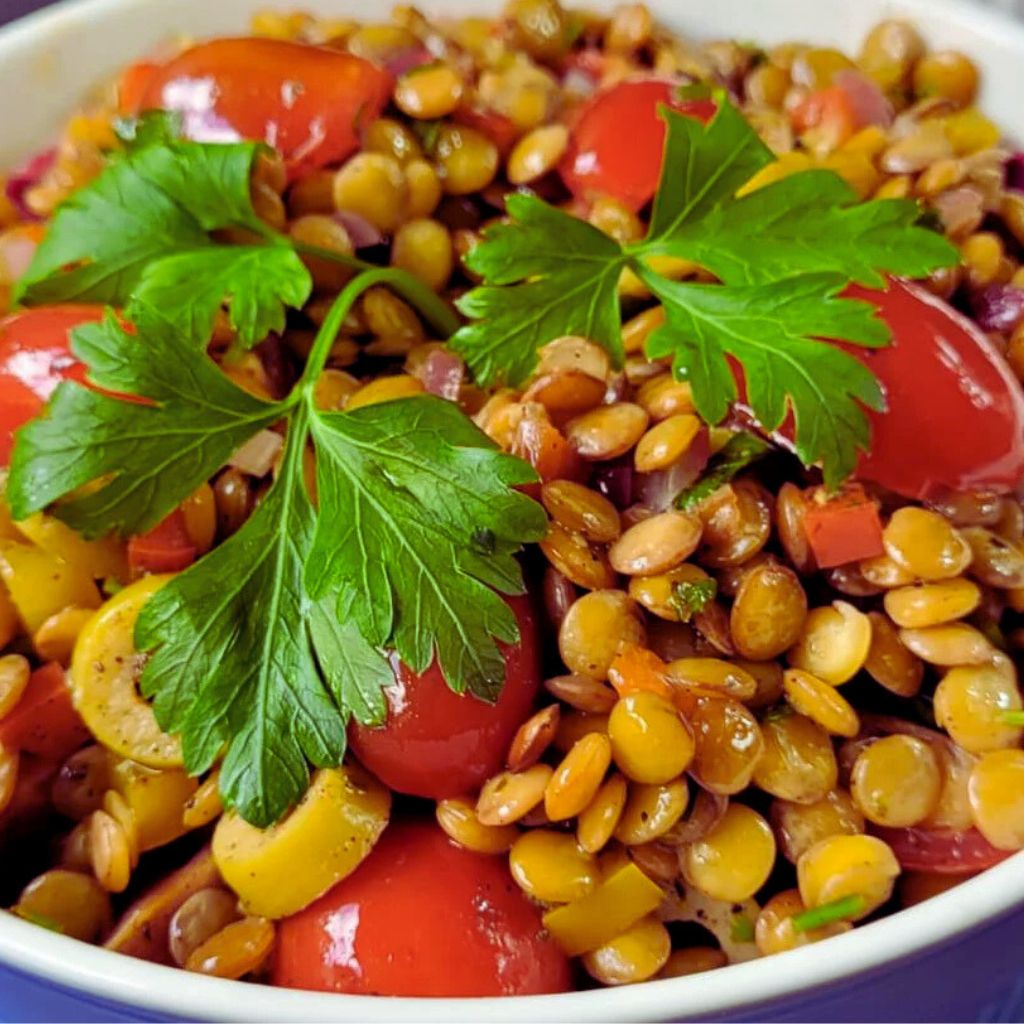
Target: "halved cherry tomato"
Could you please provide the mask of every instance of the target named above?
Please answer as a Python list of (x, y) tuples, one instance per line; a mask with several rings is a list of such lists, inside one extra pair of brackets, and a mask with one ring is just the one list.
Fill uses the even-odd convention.
[(180, 506), (147, 533), (134, 535), (128, 540), (128, 553), (129, 567), (133, 578), (146, 573), (158, 573), (177, 572), (185, 569), (195, 561), (198, 551), (189, 534), (184, 514)]
[(90, 739), (90, 734), (74, 707), (63, 667), (54, 661), (34, 670), (24, 693), (11, 712), (0, 721), (0, 744), (6, 749), (24, 752), (51, 760), (63, 760)]
[(8, 464), (13, 444), (13, 432), (41, 412), (44, 404), (62, 379), (84, 381), (85, 369), (69, 352), (69, 333), (71, 329), (85, 323), (100, 321), (103, 315), (102, 306), (68, 305), (41, 308), (16, 313), (0, 320), (0, 466)]
[(1008, 365), (977, 326), (919, 285), (893, 279), (884, 292), (852, 285), (845, 294), (872, 302), (893, 333), (890, 346), (874, 350), (848, 345), (841, 346), (876, 374), (884, 388), (888, 409), (882, 413), (868, 412), (872, 430), (870, 450), (861, 457), (855, 475), (910, 498), (924, 500), (946, 491), (1011, 491), (1024, 480), (1024, 392)]
[(972, 874), (998, 864), (1012, 856), (1012, 852), (996, 849), (975, 828), (965, 830), (914, 828), (893, 829), (875, 828), (874, 832), (890, 846), (904, 870), (927, 871), (942, 874)]
[(386, 726), (375, 729), (354, 724), (349, 733), (352, 749), (366, 767), (394, 791), (440, 800), (469, 792), (499, 770), (518, 725), (527, 717), (539, 687), (539, 656), (534, 617), (527, 598), (508, 598), (518, 621), (521, 637), (519, 645), (504, 648), (507, 678), (498, 701), (491, 705), (471, 695), (457, 695), (449, 688), (436, 661), (420, 676), (398, 664), (395, 685), (388, 689), (389, 715)]
[(307, 909), (279, 923), (272, 981), (276, 986), (358, 994), (435, 997), (524, 995), (567, 991), (571, 985), (568, 959), (543, 930), (539, 912), (512, 880), (504, 859), (457, 848), (433, 823), (392, 823), (367, 859), (354, 872)]
[(806, 536), (818, 567), (824, 569), (885, 554), (878, 503), (868, 497), (861, 486), (852, 483), (838, 494), (829, 498), (824, 490), (818, 490), (808, 495), (804, 525)]
[(679, 100), (677, 83), (656, 79), (621, 82), (595, 95), (582, 106), (574, 121), (569, 147), (558, 168), (567, 187), (577, 198), (588, 199), (601, 195), (613, 196), (632, 209), (637, 211), (655, 195), (659, 179), (666, 129), (665, 121), (657, 113), (662, 104), (707, 123), (714, 115), (716, 106), (711, 100)]
[(186, 136), (201, 141), (234, 141), (245, 139), (264, 141), (281, 152), (293, 175), (341, 161), (359, 148), (361, 132), (378, 116), (392, 94), (393, 78), (388, 71), (356, 56), (328, 48), (270, 38), (224, 38), (193, 46), (153, 72), (141, 91), (129, 82), (122, 101), (134, 101), (127, 113), (158, 107), (182, 113)]
[(127, 66), (122, 72), (117, 85), (117, 102), (121, 110), (130, 113), (138, 113), (142, 108), (144, 97), (151, 81), (160, 69), (160, 65), (154, 61), (146, 60), (141, 60)]
[(520, 131), (509, 118), (497, 112), (482, 110), (469, 106), (462, 106), (455, 111), (452, 118), (455, 122), (477, 130), (487, 137), (498, 149), (502, 157), (506, 157), (520, 136)]

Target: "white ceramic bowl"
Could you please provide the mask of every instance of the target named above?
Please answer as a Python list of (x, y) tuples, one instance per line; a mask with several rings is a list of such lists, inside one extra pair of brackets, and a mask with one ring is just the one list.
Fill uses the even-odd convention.
[[(940, 897), (822, 944), (692, 978), (563, 995), (492, 1000), (410, 1000), (312, 994), (214, 980), (119, 956), (51, 933), (6, 914), (0, 914), (0, 1015), (13, 1019), (146, 1019), (364, 1021), (676, 1020), (702, 1018), (801, 1020), (901, 1019), (906, 1020), (1017, 1019), (1024, 1010), (1024, 966), (1019, 938), (1024, 921), (1024, 857), (1023, 853)], [(173, 32), (199, 36), (243, 31), (253, 8), (288, 5), (288, 0), (70, 0), (0, 30), (0, 97), (6, 97), (0, 133), (0, 167), (12, 166), (43, 145), (89, 87)], [(854, 48), (874, 22), (893, 15), (912, 19), (933, 44), (956, 47), (972, 55), (984, 70), (983, 107), (1015, 138), (1024, 139), (1024, 27), (995, 12), (948, 0), (720, 0), (711, 3), (647, 0), (662, 21), (697, 38), (734, 37), (768, 43), (797, 39)], [(303, 9), (379, 19), (382, 0), (301, 0)], [(497, 0), (435, 0), (426, 11), (459, 14), (493, 7)], [(1022, 980), (1013, 994), (1015, 969)]]

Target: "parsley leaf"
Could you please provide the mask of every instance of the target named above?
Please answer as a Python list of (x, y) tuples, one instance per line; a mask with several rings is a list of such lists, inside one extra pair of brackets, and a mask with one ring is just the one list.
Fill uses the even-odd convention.
[[(496, 699), (504, 677), (504, 661), (493, 637), (510, 643), (516, 639), (515, 616), (495, 592), (514, 593), (521, 589), (520, 569), (513, 555), (523, 540), (538, 541), (546, 532), (546, 518), (538, 505), (512, 488), (535, 479), (532, 470), (523, 462), (500, 452), (452, 403), (425, 396), (366, 407), (347, 414), (313, 414), (312, 434), (317, 453), (320, 513), (307, 568), (307, 583), (314, 598), (338, 587), (361, 632), (373, 645), (390, 646), (417, 672), (427, 668), (436, 650), (448, 684), (458, 692), (467, 689), (484, 699)], [(472, 541), (478, 531), (487, 530), (492, 542), (485, 550)]]
[[(253, 346), (270, 332), (284, 329), (284, 305), (301, 306), (311, 293), (311, 276), (288, 241), (279, 238), (256, 216), (250, 197), (250, 174), (259, 145), (252, 143), (213, 145), (171, 139), (165, 117), (139, 128), (128, 152), (113, 160), (93, 182), (77, 191), (60, 207), (22, 282), (15, 298), (31, 306), (62, 302), (98, 302), (126, 306), (130, 300), (160, 306), (168, 320), (199, 346), (207, 343), (217, 311), (227, 302), (232, 324), (244, 345)], [(235, 246), (217, 242), (209, 233), (226, 227), (243, 228), (272, 243), (267, 245)]]
[(509, 195), (506, 206), (515, 223), (492, 226), (466, 259), (470, 269), (486, 279), (486, 286), (471, 290), (456, 303), (461, 312), (476, 321), (460, 329), (451, 340), (451, 347), (463, 357), (479, 382), (487, 384), (498, 382), (518, 384), (527, 378), (536, 366), (539, 347), (567, 333), (587, 337), (605, 346), (618, 366), (623, 357), (617, 283), (626, 261), (618, 244), (598, 229), (529, 195)]
[(690, 380), (696, 409), (707, 422), (720, 423), (739, 394), (727, 356), (735, 358), (743, 367), (748, 403), (762, 426), (771, 432), (781, 426), (791, 403), (796, 425), (796, 451), (806, 466), (822, 462), (826, 484), (833, 488), (853, 470), (859, 449), (866, 449), (871, 435), (862, 406), (884, 409), (884, 398), (877, 379), (863, 364), (842, 350), (820, 342), (815, 336), (840, 337), (864, 346), (879, 347), (888, 341), (888, 331), (867, 303), (837, 297), (844, 285), (843, 279), (825, 275), (810, 275), (766, 285), (731, 288), (669, 281), (643, 270), (641, 277), (665, 304), (667, 322), (649, 337), (646, 350), (651, 358), (671, 356), (676, 373)]
[[(55, 514), (88, 534), (141, 531), (159, 521), (259, 429), (279, 421), (287, 426), (287, 442), (275, 479), (239, 532), (162, 587), (144, 607), (136, 626), (136, 647), (150, 653), (140, 683), (164, 731), (180, 735), (187, 770), (201, 774), (223, 757), (220, 775), (223, 801), (257, 826), (271, 825), (303, 795), (312, 766), (338, 765), (344, 755), (348, 720), (377, 725), (387, 716), (384, 690), (395, 678), (385, 650), (423, 670), (436, 654), (452, 688), (495, 699), (505, 675), (498, 643), (518, 640), (516, 617), (499, 595), (523, 592), (517, 555), (522, 543), (542, 537), (547, 519), (539, 506), (514, 488), (537, 479), (530, 465), (500, 452), (453, 403), (422, 396), (338, 414), (316, 409), (315, 387), (339, 328), (362, 291), (385, 284), (415, 295), (420, 287), (401, 270), (365, 271), (346, 286), (323, 323), (300, 381), (285, 400), (268, 404), (240, 390), (161, 313), (132, 297), (133, 328), (125, 329), (111, 312), (103, 323), (76, 330), (72, 347), (101, 393), (73, 383), (62, 383), (43, 417), (24, 428), (16, 444), (7, 495), (18, 518), (53, 503)], [(306, 492), (304, 464), (310, 436), (316, 445), (319, 507)]]
[(705, 470), (698, 481), (678, 494), (674, 500), (675, 507), (685, 511), (695, 507), (754, 462), (770, 452), (770, 445), (761, 438), (746, 432), (738, 432), (731, 437), (720, 450), (711, 457)]
[[(698, 413), (710, 423), (719, 423), (739, 396), (736, 369), (742, 370), (748, 403), (763, 428), (774, 431), (791, 411), (796, 424), (796, 449), (806, 465), (821, 464), (827, 484), (834, 487), (852, 470), (870, 435), (864, 408), (882, 409), (882, 391), (870, 370), (826, 338), (873, 348), (888, 343), (889, 331), (870, 305), (838, 297), (849, 283), (882, 284), (884, 272), (917, 276), (958, 261), (957, 251), (949, 242), (918, 224), (919, 208), (913, 201), (889, 200), (856, 203), (853, 191), (832, 171), (807, 171), (743, 195), (751, 179), (775, 158), (740, 112), (720, 93), (717, 114), (708, 125), (668, 109), (664, 164), (647, 238), (625, 246), (535, 198), (509, 197), (509, 221), (491, 229), (467, 260), (484, 283), (461, 298), (459, 309), (478, 321), (460, 330), (453, 342), (480, 381), (521, 383), (536, 366), (538, 348), (560, 335), (581, 334), (603, 345), (618, 365), (622, 356), (617, 283), (624, 268), (632, 269), (666, 308), (667, 324), (648, 339), (645, 350), (651, 358), (672, 357), (675, 376), (691, 381)], [(654, 270), (649, 257), (666, 254), (691, 260), (719, 277), (721, 285), (669, 281)]]
[(89, 538), (114, 530), (124, 534), (143, 531), (155, 525), (223, 465), (235, 450), (258, 430), (275, 422), (283, 415), (283, 405), (265, 402), (236, 387), (204, 353), (197, 352), (163, 314), (145, 305), (134, 306), (134, 333), (129, 333), (111, 313), (102, 323), (81, 326), (72, 335), (72, 352), (87, 365), (91, 382), (116, 394), (105, 394), (68, 381), (59, 385), (44, 414), (18, 431), (6, 496), (15, 518), (22, 519), (89, 484), (100, 484), (60, 503), (58, 515)]
[(181, 734), (186, 770), (195, 775), (206, 771), (224, 753), (219, 786), (226, 806), (239, 808), (255, 826), (269, 826), (302, 796), (310, 778), (307, 761), (321, 768), (339, 764), (345, 749), (347, 716), (319, 673), (311, 635), (305, 625), (312, 606), (301, 583), (315, 516), (302, 479), (303, 430), (295, 422), (276, 483), (241, 529), (204, 559), (166, 584), (145, 606), (136, 625), (138, 649), (154, 651), (141, 677), (141, 691), (154, 700), (155, 713), (164, 731)]
[[(883, 271), (913, 277), (925, 276), (931, 269), (956, 262), (958, 256), (945, 237), (918, 225), (920, 210), (914, 201), (892, 199), (863, 203), (844, 181), (830, 171), (810, 170), (761, 188), (740, 199), (721, 202), (700, 219), (681, 220), (659, 235), (646, 249), (692, 260), (709, 269), (725, 283), (741, 285), (771, 282), (802, 274), (833, 273), (868, 286), (883, 287)], [(751, 259), (748, 247), (753, 239), (756, 246), (756, 259)]]

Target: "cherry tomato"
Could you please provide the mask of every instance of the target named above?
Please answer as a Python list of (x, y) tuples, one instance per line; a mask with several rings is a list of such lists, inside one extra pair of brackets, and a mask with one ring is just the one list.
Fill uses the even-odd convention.
[(1013, 853), (995, 848), (974, 828), (963, 830), (915, 828), (891, 829), (879, 828), (874, 830), (893, 850), (904, 870), (927, 871), (942, 874), (972, 874), (995, 865), (1009, 858)]
[(568, 959), (542, 929), (540, 914), (511, 879), (504, 859), (472, 852), (454, 845), (434, 823), (391, 823), (369, 857), (350, 875), (309, 908), (279, 923), (272, 985), (355, 994), (434, 997), (527, 995), (567, 991), (571, 985)]
[(100, 321), (104, 310), (101, 306), (69, 305), (35, 309), (16, 313), (0, 320), (0, 466), (8, 464), (13, 444), (13, 432), (41, 412), (44, 404), (62, 379), (84, 381), (85, 367), (70, 354), (68, 337), (71, 329), (85, 323)]
[(519, 645), (505, 648), (506, 680), (498, 701), (491, 705), (469, 694), (459, 695), (450, 690), (436, 661), (420, 676), (399, 663), (394, 687), (388, 687), (389, 717), (385, 727), (371, 728), (354, 724), (349, 733), (352, 749), (366, 767), (394, 791), (440, 800), (472, 791), (499, 769), (514, 734), (531, 709), (540, 681), (537, 637), (533, 613), (526, 597), (507, 599), (517, 618), (521, 636)]
[(145, 573), (156, 573), (179, 572), (189, 567), (196, 559), (198, 552), (188, 533), (185, 515), (179, 506), (171, 512), (167, 517), (146, 533), (133, 535), (128, 542), (128, 558), (131, 575), (134, 579)]
[(632, 209), (637, 211), (654, 196), (659, 181), (666, 130), (666, 123), (658, 114), (659, 105), (665, 105), (705, 123), (713, 117), (716, 107), (711, 100), (681, 100), (677, 98), (678, 84), (656, 79), (621, 82), (595, 95), (583, 105), (575, 120), (568, 150), (558, 169), (567, 187), (579, 199), (589, 199), (601, 194), (613, 196)]
[(841, 345), (879, 378), (885, 391), (888, 411), (868, 414), (872, 429), (871, 448), (860, 460), (855, 476), (880, 484), (906, 497), (923, 500), (945, 491), (1012, 490), (1024, 480), (1024, 392), (1005, 361), (975, 325), (917, 284), (893, 280), (884, 292), (852, 286), (846, 294), (872, 302), (893, 333), (892, 345), (877, 350)]
[(293, 176), (307, 170), (339, 162), (358, 149), (362, 130), (378, 116), (391, 95), (393, 77), (385, 70), (351, 54), (317, 46), (266, 38), (225, 39), (202, 43), (187, 50), (151, 73), (143, 89), (133, 78), (122, 91), (125, 101), (135, 101), (133, 112), (160, 107), (182, 113), (186, 135), (200, 141), (235, 141), (245, 139), (265, 141), (282, 153)]

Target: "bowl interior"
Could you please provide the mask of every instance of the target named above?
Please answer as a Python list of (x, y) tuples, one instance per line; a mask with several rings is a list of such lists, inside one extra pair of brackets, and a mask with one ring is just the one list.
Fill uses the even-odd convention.
[[(387, 1000), (299, 993), (188, 976), (186, 985), (180, 972), (106, 953), (0, 913), (0, 961), (32, 974), (101, 997), (186, 1018), (263, 1020), (416, 1019), (423, 1021), (556, 1019), (565, 1020), (677, 1019), (729, 1013), (886, 964), (968, 930), (1024, 902), (1024, 858), (1023, 854), (927, 903), (823, 944), (690, 979), (651, 983), (634, 988), (504, 1000)], [(10, 97), (0, 138), (0, 168), (8, 169), (43, 145), (84, 94), (119, 67), (175, 33), (197, 36), (244, 31), (250, 12), (273, 4), (258, 0), (69, 0), (0, 31), (0, 96)], [(955, 47), (972, 55), (984, 69), (983, 105), (1012, 138), (1024, 139), (1024, 106), (1021, 102), (1024, 28), (991, 11), (947, 0), (718, 0), (713, 4), (683, 4), (676, 0), (647, 0), (661, 21), (696, 38), (742, 38), (767, 43), (801, 39), (853, 49), (876, 20), (894, 15), (910, 18), (934, 45)], [(302, 8), (372, 20), (382, 18), (380, 0), (303, 0)], [(431, 15), (462, 14), (493, 8), (498, 0), (438, 0), (424, 8)], [(588, 0), (588, 7), (612, 7), (614, 0)]]

